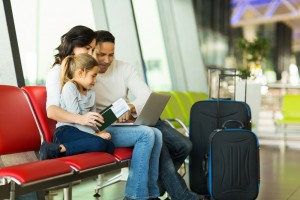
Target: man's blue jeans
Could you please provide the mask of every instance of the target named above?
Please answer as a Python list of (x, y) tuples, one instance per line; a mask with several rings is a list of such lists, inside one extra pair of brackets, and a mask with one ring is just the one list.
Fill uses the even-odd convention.
[(159, 129), (162, 133), (163, 141), (163, 146), (161, 151), (160, 162), (159, 175), (159, 179), (162, 183), (172, 200), (190, 200), (199, 199), (198, 195), (192, 192), (190, 192), (183, 178), (177, 171), (183, 163), (189, 154), (192, 149), (192, 145), (191, 141), (176, 130), (167, 124), (160, 120), (155, 127)]
[(162, 137), (161, 132), (157, 129), (152, 127), (144, 126), (111, 126), (105, 129), (110, 133), (112, 138), (111, 140), (115, 145), (117, 147), (129, 147), (134, 146), (129, 173), (126, 185), (125, 196), (130, 199), (137, 199), (141, 200), (158, 197), (159, 195), (159, 189), (157, 184), (160, 154), (161, 149), (162, 145)]

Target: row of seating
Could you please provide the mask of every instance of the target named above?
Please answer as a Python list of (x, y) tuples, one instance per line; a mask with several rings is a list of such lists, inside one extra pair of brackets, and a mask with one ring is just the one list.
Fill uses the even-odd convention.
[(188, 132), (189, 120), (191, 107), (195, 102), (208, 99), (208, 94), (207, 94), (203, 92), (195, 92), (189, 91), (185, 92), (175, 91), (158, 91), (158, 93), (171, 95), (171, 97), (163, 112), (161, 116), (161, 119), (167, 121), (171, 125), (176, 128), (180, 130), (180, 132), (181, 132), (186, 135)]
[(275, 118), (276, 131), (277, 133), (282, 132), (283, 134), (284, 146), (286, 146), (286, 142), (288, 134), (289, 133), (297, 133), (299, 132), (300, 120), (300, 103), (299, 105), (300, 99), (300, 94), (285, 94), (282, 99), (281, 112), (282, 116), (280, 118), (276, 119)]
[(72, 199), (71, 189), (73, 182), (114, 170), (129, 166), (129, 164), (132, 154), (132, 148), (116, 148), (113, 155), (103, 152), (93, 152), (47, 160), (38, 160), (38, 152), (42, 141), (45, 140), (51, 143), (55, 125), (55, 121), (48, 119), (46, 113), (46, 90), (44, 86), (26, 86), (22, 88), (6, 85), (0, 85), (0, 118), (1, 122), (0, 131), (0, 177), (2, 180), (0, 187), (0, 199), (15, 199), (16, 195), (37, 191), (45, 190), (57, 186), (64, 186), (65, 195), (64, 199)]
[(282, 125), (286, 125), (291, 124), (289, 125), (296, 124), (300, 124), (300, 103), (299, 105), (300, 99), (300, 94), (287, 94), (283, 96), (281, 112), (282, 114), (282, 118), (278, 119), (276, 119), (275, 123)]

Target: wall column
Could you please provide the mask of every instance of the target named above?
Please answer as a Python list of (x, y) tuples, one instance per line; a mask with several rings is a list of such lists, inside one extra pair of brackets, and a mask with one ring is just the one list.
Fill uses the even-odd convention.
[(17, 41), (13, 18), (12, 12), (11, 5), (9, 0), (4, 0), (0, 2), (0, 46), (1, 46), (0, 51), (0, 84), (13, 85), (21, 87), (25, 85), (25, 83), (22, 69), (19, 51)]

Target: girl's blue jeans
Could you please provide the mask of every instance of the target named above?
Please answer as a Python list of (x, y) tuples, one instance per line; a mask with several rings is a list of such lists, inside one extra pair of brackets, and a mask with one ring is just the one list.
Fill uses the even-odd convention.
[(75, 127), (65, 125), (67, 126), (62, 126), (57, 128), (54, 135), (53, 142), (58, 144), (62, 144), (65, 146), (66, 150), (66, 156), (78, 154), (88, 152), (107, 152), (112, 154), (114, 151), (114, 145), (110, 140), (106, 140), (98, 136), (88, 133), (82, 131)]

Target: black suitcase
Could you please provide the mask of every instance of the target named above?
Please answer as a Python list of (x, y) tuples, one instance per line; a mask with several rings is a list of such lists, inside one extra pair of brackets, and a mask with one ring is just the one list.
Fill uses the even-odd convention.
[[(208, 162), (207, 175), (208, 173), (208, 187), (210, 196), (216, 200), (251, 200), (256, 199), (259, 191), (260, 174), (259, 163), (259, 145), (257, 136), (252, 131), (245, 129), (243, 124), (238, 121), (226, 121), (221, 130), (220, 128), (212, 132), (209, 139)], [(228, 128), (226, 125), (233, 122), (241, 125), (236, 128)]]
[[(251, 112), (249, 106), (243, 102), (233, 101), (231, 100), (206, 100), (197, 102), (192, 106), (190, 116), (189, 136), (193, 146), (192, 150), (189, 156), (189, 181), (191, 190), (199, 194), (204, 195), (209, 195), (207, 184), (207, 176), (203, 167), (203, 162), (208, 154), (209, 142), (209, 137), (214, 130), (218, 128), (218, 116), (219, 116), (219, 123), (223, 124), (225, 122), (229, 120), (235, 120), (242, 121), (248, 129), (251, 129)], [(218, 101), (219, 101), (219, 115), (217, 110), (217, 106)]]
[(189, 157), (189, 181), (191, 190), (201, 195), (209, 195), (208, 187), (207, 182), (207, 176), (205, 166), (205, 161), (208, 154), (209, 138), (212, 132), (225, 122), (229, 120), (233, 120), (232, 123), (228, 124), (228, 127), (236, 127), (235, 121), (240, 121), (244, 124), (247, 129), (251, 130), (251, 111), (249, 106), (244, 102), (229, 100), (213, 99), (215, 100), (209, 100), (201, 101), (197, 102), (192, 106), (190, 116), (190, 139), (193, 145), (193, 147)]

